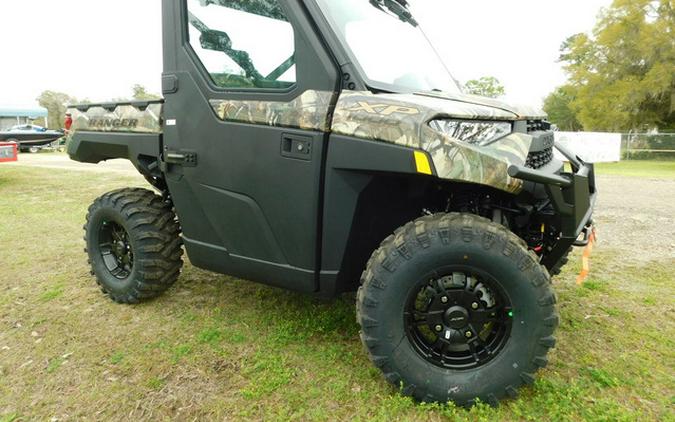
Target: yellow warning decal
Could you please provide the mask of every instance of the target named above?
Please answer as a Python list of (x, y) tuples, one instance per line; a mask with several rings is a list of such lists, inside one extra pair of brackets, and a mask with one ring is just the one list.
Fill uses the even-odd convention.
[(416, 168), (417, 172), (422, 174), (433, 175), (430, 164), (426, 153), (422, 151), (414, 151), (414, 156)]

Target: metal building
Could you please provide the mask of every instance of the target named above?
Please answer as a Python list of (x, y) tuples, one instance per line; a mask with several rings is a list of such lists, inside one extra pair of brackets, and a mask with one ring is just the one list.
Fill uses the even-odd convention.
[(5, 107), (0, 106), (0, 131), (8, 129), (13, 126), (16, 125), (31, 123), (37, 119), (41, 120), (35, 124), (44, 125), (47, 119), (48, 113), (47, 109), (40, 107), (25, 108)]

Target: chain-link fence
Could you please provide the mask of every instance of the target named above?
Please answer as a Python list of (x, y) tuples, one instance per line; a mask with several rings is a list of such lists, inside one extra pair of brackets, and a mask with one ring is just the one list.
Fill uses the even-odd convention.
[(621, 147), (621, 155), (623, 160), (675, 160), (675, 133), (654, 134), (636, 133), (630, 133), (628, 134), (622, 134)]

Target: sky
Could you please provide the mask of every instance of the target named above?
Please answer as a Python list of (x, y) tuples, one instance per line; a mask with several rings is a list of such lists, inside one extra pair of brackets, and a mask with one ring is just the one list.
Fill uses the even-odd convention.
[[(39, 0), (6, 1), (0, 1), (0, 106), (35, 106), (37, 96), (44, 90), (62, 91), (81, 99), (102, 101), (117, 97), (128, 97), (134, 84), (144, 85), (152, 92), (160, 92), (162, 65), (160, 0), (71, 0), (67, 1)], [(505, 86), (508, 101), (540, 107), (544, 97), (556, 86), (565, 82), (565, 76), (557, 60), (559, 45), (571, 34), (591, 31), (599, 11), (611, 4), (611, 0), (411, 0), (418, 20), (456, 79), (462, 82), (484, 76), (496, 76)]]

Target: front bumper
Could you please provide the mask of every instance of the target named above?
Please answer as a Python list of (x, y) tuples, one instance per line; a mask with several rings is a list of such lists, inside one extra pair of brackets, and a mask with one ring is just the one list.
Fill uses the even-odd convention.
[[(575, 244), (579, 245), (586, 241), (593, 223), (592, 216), (597, 196), (595, 181), (594, 166), (590, 163), (585, 163), (578, 157), (557, 142), (555, 147), (568, 159), (572, 167), (572, 173), (553, 174), (516, 165), (509, 166), (508, 172), (510, 176), (521, 180), (544, 184), (554, 209), (561, 219), (561, 234), (560, 238), (549, 252), (542, 257), (541, 264), (549, 269), (553, 268), (565, 255), (569, 249)], [(584, 234), (584, 240), (577, 240), (582, 233)]]

